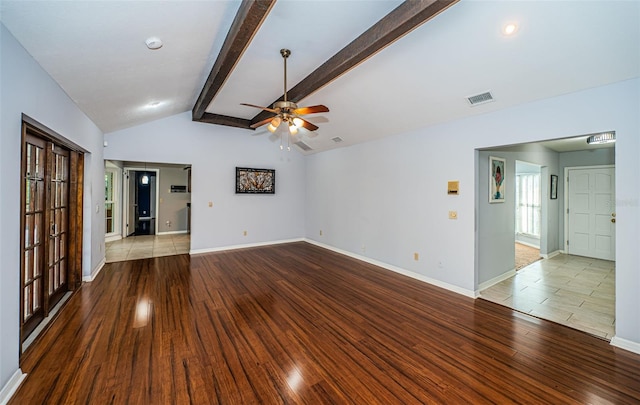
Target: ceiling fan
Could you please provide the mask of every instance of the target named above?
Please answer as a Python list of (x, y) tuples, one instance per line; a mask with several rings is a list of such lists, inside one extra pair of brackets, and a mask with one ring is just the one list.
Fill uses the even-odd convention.
[(281, 49), (280, 52), (284, 61), (284, 96), (282, 101), (278, 101), (274, 103), (272, 108), (243, 103), (241, 105), (257, 108), (273, 113), (275, 115), (249, 126), (254, 129), (264, 125), (269, 124), (267, 128), (270, 132), (274, 133), (282, 123), (286, 123), (291, 135), (297, 134), (299, 128), (304, 128), (310, 131), (316, 131), (319, 127), (301, 117), (304, 115), (325, 112), (329, 112), (329, 108), (323, 105), (318, 105), (307, 107), (299, 107), (296, 103), (287, 100), (287, 59), (291, 54), (290, 49)]

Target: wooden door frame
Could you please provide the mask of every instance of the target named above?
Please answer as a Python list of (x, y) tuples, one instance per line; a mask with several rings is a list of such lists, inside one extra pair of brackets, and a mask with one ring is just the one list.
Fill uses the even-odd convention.
[[(84, 155), (87, 151), (41, 123), (22, 113), (21, 138), (21, 156), (24, 156), (27, 134), (41, 138), (44, 142), (51, 142), (69, 150), (69, 193), (68, 224), (69, 232), (67, 244), (68, 253), (67, 274), (67, 289), (73, 293), (81, 286), (82, 276), (83, 227)], [(23, 335), (22, 327), (24, 308), (24, 292), (23, 288), (24, 266), (24, 257), (21, 257), (20, 276), (20, 302), (19, 306), (20, 314), (19, 320), (20, 324), (19, 355), (23, 354), (22, 345), (27, 337)], [(20, 182), (21, 217), (24, 217), (24, 201), (25, 187), (22, 167), (25, 163), (21, 157)], [(19, 233), (21, 256), (24, 256), (24, 218), (21, 218), (21, 226)], [(48, 316), (48, 308), (45, 308), (44, 317)], [(47, 259), (49, 254), (48, 249), (44, 254)], [(44, 224), (48, 224), (45, 217)]]

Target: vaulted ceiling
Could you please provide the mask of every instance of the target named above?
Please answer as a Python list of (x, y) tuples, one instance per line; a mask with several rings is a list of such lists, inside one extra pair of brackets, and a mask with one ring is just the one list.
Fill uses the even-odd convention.
[[(302, 131), (300, 138), (315, 152), (366, 141), (398, 133), (640, 76), (640, 2), (634, 1), (501, 1), (461, 0), (439, 14), (450, 2), (381, 0), (339, 1), (270, 0), (250, 2), (216, 0), (178, 1), (25, 1), (1, 0), (0, 20), (86, 114), (106, 133), (190, 110), (196, 120), (244, 127), (266, 116), (240, 102), (268, 106), (283, 95), (281, 47), (293, 50), (288, 62), (289, 95), (302, 105), (326, 104), (331, 110), (312, 119), (321, 128), (313, 134)], [(472, 107), (466, 97), (491, 90), (495, 101)], [(148, 50), (144, 42), (149, 37), (159, 37), (165, 45), (157, 50)], [(502, 28), (511, 21), (519, 26), (514, 36), (503, 35)], [(238, 136), (252, 136), (254, 130), (238, 129)], [(338, 145), (331, 140), (337, 136), (344, 140)], [(213, 137), (219, 126), (211, 124)]]

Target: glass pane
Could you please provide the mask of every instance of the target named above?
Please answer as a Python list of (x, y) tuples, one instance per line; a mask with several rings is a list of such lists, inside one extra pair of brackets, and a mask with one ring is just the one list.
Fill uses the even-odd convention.
[(27, 320), (31, 315), (33, 313), (31, 305), (31, 297), (32, 285), (26, 285), (24, 289), (24, 320)]
[(52, 237), (50, 237), (49, 248), (49, 259), (48, 266), (50, 266), (54, 263), (55, 259), (55, 239)]
[(35, 168), (34, 172), (32, 172), (35, 177), (40, 179), (44, 178), (44, 168), (43, 166), (44, 152), (42, 148), (36, 147), (34, 145), (35, 155), (34, 157), (35, 161)]
[(33, 214), (34, 220), (34, 224), (33, 233), (34, 231), (33, 239), (34, 245), (39, 243), (41, 242), (41, 238), (40, 236), (42, 228), (42, 222), (43, 214), (41, 213), (35, 213), (37, 214)]
[(53, 265), (49, 270), (49, 282), (48, 295), (52, 295), (54, 291), (54, 285), (55, 281), (54, 276), (56, 272), (56, 269), (57, 265)]
[(66, 283), (66, 260), (61, 260), (60, 265), (60, 283), (61, 285)]
[(33, 284), (32, 297), (33, 306), (32, 307), (34, 312), (39, 309), (41, 305), (40, 298), (40, 292), (42, 287), (42, 283), (41, 279), (36, 279)]
[(31, 247), (32, 243), (32, 235), (34, 224), (34, 217), (31, 213), (30, 215), (26, 215), (25, 220), (25, 248), (27, 248)]
[(60, 185), (60, 190), (61, 194), (60, 201), (60, 206), (66, 206), (67, 204), (67, 194), (68, 186), (67, 182), (62, 182)]
[(61, 208), (61, 213), (60, 232), (64, 232), (68, 229), (67, 214), (67, 209), (65, 208)]
[(66, 233), (61, 233), (59, 238), (60, 244), (59, 252), (59, 256), (57, 259), (59, 260), (65, 257), (66, 257)]
[(26, 152), (25, 171), (25, 175), (26, 177), (30, 177), (33, 170), (32, 151), (34, 147), (30, 144), (26, 144)]
[(39, 255), (40, 253), (40, 248), (41, 247), (37, 246), (33, 248), (33, 272), (34, 278), (39, 277), (41, 276), (41, 272), (42, 272), (40, 264), (41, 263), (41, 259)]
[(32, 191), (33, 195), (32, 197), (34, 200), (35, 206), (35, 210), (39, 211), (43, 210), (44, 198), (44, 181), (40, 180), (32, 182)]
[(30, 212), (34, 210), (34, 207), (32, 199), (32, 192), (31, 188), (33, 183), (28, 177), (25, 181), (26, 181), (25, 188), (25, 212)]
[(31, 264), (33, 252), (30, 250), (26, 250), (24, 253), (25, 257), (24, 258), (24, 282), (27, 283), (31, 280), (32, 276), (31, 274), (32, 266), (32, 262)]

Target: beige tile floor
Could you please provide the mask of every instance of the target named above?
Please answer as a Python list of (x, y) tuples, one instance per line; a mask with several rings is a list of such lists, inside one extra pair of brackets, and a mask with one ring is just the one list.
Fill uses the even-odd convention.
[(570, 255), (561, 254), (552, 258), (536, 262), (520, 270), (512, 277), (480, 292), (480, 297), (529, 314), (575, 328), (602, 338), (609, 340), (614, 336), (615, 328), (615, 262)]
[(188, 254), (190, 249), (190, 234), (171, 234), (169, 235), (151, 235), (133, 236), (111, 242), (106, 243), (106, 263), (121, 261), (181, 254)]

